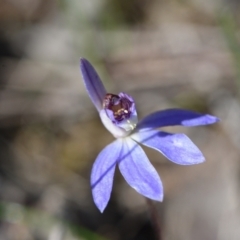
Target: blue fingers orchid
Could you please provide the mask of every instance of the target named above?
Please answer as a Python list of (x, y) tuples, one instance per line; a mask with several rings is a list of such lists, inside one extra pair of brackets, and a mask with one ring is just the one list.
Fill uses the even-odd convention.
[(139, 143), (154, 149), (160, 152), (168, 159), (176, 164), (189, 165), (202, 163), (205, 159), (201, 152), (193, 142), (185, 134), (173, 134), (157, 130), (155, 129), (160, 127), (180, 125), (188, 127), (195, 126), (212, 124), (220, 121), (217, 117), (206, 114), (201, 114), (191, 111), (179, 109), (169, 109), (155, 112), (149, 115), (138, 122), (137, 112), (133, 98), (125, 93), (113, 94), (107, 93), (98, 75), (91, 64), (85, 59), (80, 59), (80, 66), (82, 77), (89, 96), (97, 109), (102, 122), (107, 129), (112, 133), (116, 140), (104, 148), (97, 157), (93, 166), (91, 174), (91, 183), (93, 199), (99, 210), (103, 212), (109, 201), (113, 184), (113, 179), (116, 165), (118, 165), (121, 173), (129, 185), (142, 195), (148, 198), (159, 201), (163, 201), (163, 188), (161, 180), (157, 172), (148, 159), (145, 153)]

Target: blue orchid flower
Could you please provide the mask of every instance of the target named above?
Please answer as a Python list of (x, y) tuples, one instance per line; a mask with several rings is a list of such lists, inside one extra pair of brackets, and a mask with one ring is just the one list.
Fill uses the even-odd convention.
[(117, 164), (121, 173), (129, 185), (142, 195), (148, 198), (159, 201), (163, 201), (163, 186), (160, 177), (143, 150), (139, 144), (143, 144), (160, 152), (168, 159), (176, 164), (185, 165), (199, 164), (205, 161), (204, 156), (194, 143), (184, 134), (174, 134), (156, 130), (156, 128), (179, 125), (189, 127), (212, 124), (220, 121), (217, 117), (206, 114), (201, 114), (191, 111), (179, 109), (169, 109), (155, 112), (151, 114), (139, 121), (137, 115), (135, 104), (133, 98), (127, 94), (122, 92), (117, 95), (115, 94), (107, 93), (98, 75), (92, 65), (85, 59), (80, 59), (80, 66), (82, 77), (89, 96), (99, 113), (100, 118), (103, 124), (116, 139), (115, 141), (108, 145), (100, 152), (95, 161), (91, 173), (91, 183), (93, 199), (99, 210), (103, 212), (109, 201), (112, 189), (115, 169)]

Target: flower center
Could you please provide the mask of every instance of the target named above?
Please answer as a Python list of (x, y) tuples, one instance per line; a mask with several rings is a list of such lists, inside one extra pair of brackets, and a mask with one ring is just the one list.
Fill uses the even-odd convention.
[(112, 111), (114, 118), (116, 121), (121, 122), (122, 120), (130, 118), (131, 112), (131, 108), (133, 103), (127, 98), (125, 97), (121, 97), (117, 95), (109, 93), (105, 95), (103, 102), (103, 107), (104, 109), (108, 109)]

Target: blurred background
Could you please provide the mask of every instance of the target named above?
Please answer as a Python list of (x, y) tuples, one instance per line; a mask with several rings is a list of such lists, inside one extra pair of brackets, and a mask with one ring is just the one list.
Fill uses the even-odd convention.
[(168, 131), (186, 133), (203, 152), (207, 160), (204, 164), (193, 166), (179, 166), (170, 162), (157, 152), (146, 149), (149, 158), (160, 174), (165, 190), (164, 203), (154, 202), (161, 226), (161, 230), (164, 240), (240, 240), (240, 162), (240, 22), (240, 2), (235, 0), (70, 0), (0, 0), (0, 240), (156, 240), (153, 226), (145, 199), (128, 186), (117, 170), (110, 203), (102, 215), (92, 201), (90, 185), (90, 173), (92, 165), (97, 155), (105, 145), (111, 142), (113, 138), (100, 122), (97, 112), (86, 94), (79, 71), (79, 57), (85, 57), (95, 66), (109, 92), (117, 93), (123, 91), (133, 96), (137, 104), (138, 112), (140, 118), (151, 112), (171, 107), (178, 107), (216, 115), (222, 119), (221, 123), (211, 126), (191, 128), (167, 128)]

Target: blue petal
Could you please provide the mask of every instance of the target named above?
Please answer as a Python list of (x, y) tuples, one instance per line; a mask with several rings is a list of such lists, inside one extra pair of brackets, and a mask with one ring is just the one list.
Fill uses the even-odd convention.
[(103, 84), (94, 68), (93, 67), (86, 59), (82, 58), (80, 60), (80, 68), (83, 80), (89, 96), (97, 109), (99, 112), (102, 108), (102, 106), (103, 100), (106, 94), (106, 91)]
[(97, 158), (93, 165), (92, 171), (91, 174), (91, 183), (93, 198), (96, 205), (99, 209), (102, 213), (103, 212), (110, 198), (111, 192), (112, 190), (113, 180), (115, 169), (116, 164), (119, 158), (120, 153), (122, 148), (122, 140), (118, 139), (104, 148), (100, 153)]
[(142, 143), (142, 144), (159, 151), (167, 158), (171, 161), (177, 164), (184, 165), (188, 165), (197, 164), (201, 163), (205, 161), (205, 159), (201, 152), (197, 147), (186, 135), (182, 134), (172, 134), (160, 131), (153, 130), (149, 131), (141, 131), (130, 136), (138, 142)]
[(217, 122), (220, 120), (216, 117), (211, 115), (206, 114), (202, 114), (191, 111), (180, 109), (167, 109), (161, 111), (155, 112), (147, 116), (141, 120), (138, 124), (137, 129), (144, 129), (157, 128), (167, 126), (171, 126), (180, 125), (188, 127), (212, 124)]
[(157, 172), (148, 159), (146, 155), (140, 146), (134, 141), (129, 137), (124, 139), (122, 152), (121, 153), (121, 157), (119, 163), (119, 167), (120, 171), (128, 184), (138, 192), (144, 196), (154, 200), (161, 201), (163, 200), (163, 188), (162, 183), (159, 176)]

